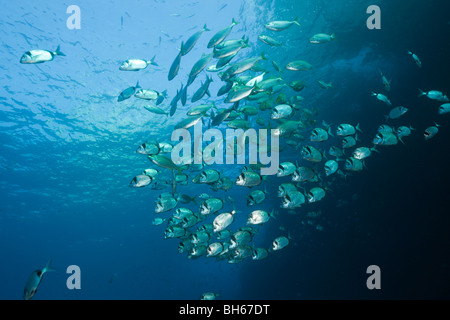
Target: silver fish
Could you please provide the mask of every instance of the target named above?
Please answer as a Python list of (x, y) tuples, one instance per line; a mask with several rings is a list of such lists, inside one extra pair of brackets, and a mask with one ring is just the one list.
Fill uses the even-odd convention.
[(238, 24), (240, 22), (236, 22), (233, 17), (232, 22), (233, 23), (229, 26), (223, 29), (218, 32), (212, 37), (208, 43), (207, 48), (212, 48), (216, 46), (222, 42), (229, 34), (234, 26)]
[(55, 271), (55, 270), (51, 268), (51, 258), (47, 263), (45, 267), (40, 270), (36, 270), (32, 272), (28, 279), (24, 288), (24, 292), (23, 297), (26, 301), (32, 299), (36, 292), (41, 282), (43, 277), (46, 272)]
[(431, 126), (427, 128), (424, 132), (424, 139), (427, 141), (434, 137), (438, 132), (440, 130), (438, 129), (439, 125), (437, 124), (434, 125), (436, 126)]
[(184, 43), (182, 42), (181, 46), (181, 50), (182, 56), (183, 56), (190, 52), (197, 42), (202, 34), (206, 31), (210, 31), (205, 24), (203, 28), (199, 31), (198, 31), (194, 34)]
[(53, 60), (55, 56), (65, 56), (65, 54), (60, 51), (60, 47), (59, 45), (55, 51), (41, 50), (40, 49), (36, 50), (31, 50), (23, 54), (23, 55), (20, 60), (20, 63), (25, 64), (35, 64), (42, 63)]
[(213, 223), (214, 229), (213, 228), (214, 233), (220, 232), (221, 231), (225, 229), (234, 221), (234, 217), (235, 211), (233, 210), (232, 212), (228, 213), (224, 213), (220, 214), (214, 219)]
[(129, 187), (136, 188), (144, 187), (149, 185), (152, 182), (153, 178), (147, 175), (137, 175), (137, 176), (133, 178), (129, 185)]
[(408, 51), (408, 54), (411, 55), (417, 66), (420, 68), (422, 67), (422, 63), (418, 56), (414, 53), (410, 51)]
[(264, 43), (269, 45), (277, 47), (282, 45), (282, 42), (279, 41), (269, 36), (265, 35), (261, 35), (257, 37), (259, 38), (258, 39)]
[(284, 236), (279, 236), (281, 237), (277, 237), (273, 242), (272, 246), (272, 250), (275, 251), (280, 250), (284, 248), (289, 244), (289, 240), (288, 238)]
[(170, 68), (168, 75), (168, 80), (170, 81), (174, 79), (178, 73), (180, 67), (182, 54), (182, 53), (181, 49), (180, 51), (174, 60)]
[(189, 79), (187, 85), (189, 85), (193, 82), (195, 78), (208, 64), (211, 60), (213, 56), (213, 53), (207, 55), (203, 54), (201, 58), (195, 63), (191, 70), (189, 74)]
[(132, 96), (133, 96), (138, 88), (142, 88), (139, 85), (139, 81), (138, 81), (135, 87), (130, 87), (121, 92), (119, 96), (117, 101), (120, 102), (130, 98)]
[(292, 21), (272, 21), (266, 24), (265, 27), (270, 30), (275, 31), (282, 31), (287, 29), (293, 25), (294, 24), (301, 26), (299, 22), (298, 21), (298, 17), (297, 17)]
[(138, 71), (147, 68), (148, 65), (152, 65), (157, 66), (159, 65), (155, 62), (155, 56), (153, 56), (153, 57), (150, 61), (139, 59), (130, 59), (123, 62), (119, 69), (123, 71)]

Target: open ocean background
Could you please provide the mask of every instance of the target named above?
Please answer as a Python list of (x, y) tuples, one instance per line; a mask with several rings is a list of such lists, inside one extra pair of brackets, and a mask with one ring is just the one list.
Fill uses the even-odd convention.
[[(219, 292), (221, 299), (450, 299), (450, 241), (449, 180), (450, 116), (437, 114), (439, 102), (417, 97), (419, 90), (439, 90), (450, 95), (450, 2), (442, 0), (378, 1), (355, 0), (267, 1), (259, 0), (225, 1), (196, 0), (137, 1), (24, 1), (3, 1), (0, 16), (0, 293), (0, 299), (22, 299), (23, 289), (30, 272), (44, 266), (50, 257), (56, 271), (45, 275), (34, 299), (199, 299), (203, 292)], [(317, 121), (331, 123), (333, 131), (339, 123), (361, 123), (360, 145), (369, 145), (390, 108), (370, 96), (371, 91), (384, 92), (378, 69), (392, 80), (389, 96), (394, 106), (403, 105), (410, 109), (406, 115), (389, 123), (394, 126), (410, 125), (417, 130), (402, 145), (381, 148), (366, 161), (367, 169), (335, 182), (324, 200), (301, 208), (296, 215), (289, 215), (279, 207), (281, 199), (275, 197), (278, 185), (290, 178), (268, 177), (267, 188), (271, 196), (259, 208), (270, 211), (274, 206), (281, 214), (260, 228), (254, 240), (255, 245), (269, 248), (275, 236), (290, 234), (293, 239), (289, 246), (261, 261), (246, 260), (236, 264), (203, 257), (193, 260), (177, 252), (178, 239), (164, 240), (164, 225), (152, 226), (155, 199), (161, 191), (148, 188), (134, 189), (128, 187), (130, 180), (152, 164), (135, 150), (150, 137), (169, 142), (173, 126), (181, 120), (191, 105), (179, 106), (175, 117), (155, 116), (144, 109), (145, 102), (134, 98), (118, 103), (117, 97), (121, 91), (139, 81), (142, 87), (168, 92), (165, 109), (201, 54), (211, 52), (205, 46), (214, 34), (231, 23), (232, 18), (239, 22), (227, 39), (249, 38), (250, 47), (242, 50), (239, 58), (257, 56), (263, 51), (282, 65), (298, 58), (310, 62), (315, 68), (300, 75), (283, 71), (287, 82), (299, 78), (309, 84), (301, 93), (307, 106), (318, 108)], [(180, 71), (173, 81), (167, 81), (168, 70), (182, 43), (205, 24), (212, 31), (204, 33), (192, 51), (182, 58)], [(271, 34), (263, 25), (271, 20), (293, 20), (297, 15), (302, 27), (295, 26), (274, 35), (284, 43), (280, 48), (266, 46), (256, 38), (261, 34)], [(23, 53), (32, 49), (55, 50), (59, 44), (66, 55), (40, 65), (23, 65), (18, 62)], [(130, 58), (149, 59), (155, 55), (158, 65), (138, 72), (119, 72), (121, 62)], [(226, 195), (231, 195), (242, 212), (234, 227), (242, 226), (249, 211), (246, 205), (247, 188), (234, 186)], [(373, 3), (381, 7), (382, 30), (368, 30), (366, 8)], [(73, 3), (81, 8), (81, 30), (68, 30), (66, 8)], [(81, 267), (81, 290), (68, 290), (66, 269), (70, 264)], [(374, 264), (381, 267), (381, 290), (368, 290), (366, 268)], [(309, 37), (321, 32), (336, 33), (337, 41), (321, 45), (308, 44)], [(192, 196), (204, 192), (214, 194), (208, 187), (190, 184), (177, 190)], [(321, 232), (308, 223), (304, 213), (319, 210), (323, 213), (313, 224), (324, 226)], [(288, 148), (280, 154), (280, 162), (300, 159), (299, 151)], [(435, 123), (440, 125), (438, 134), (429, 141), (424, 141), (423, 130)], [(215, 95), (222, 82), (214, 75), (210, 100), (226, 107)], [(224, 166), (219, 168), (234, 181), (241, 166)], [(205, 78), (204, 70), (190, 87), (189, 98)], [(417, 67), (406, 51), (411, 50), (421, 58), (424, 67)], [(335, 89), (323, 90), (317, 85), (317, 80), (332, 81)], [(330, 140), (323, 145), (326, 150), (333, 144)]]

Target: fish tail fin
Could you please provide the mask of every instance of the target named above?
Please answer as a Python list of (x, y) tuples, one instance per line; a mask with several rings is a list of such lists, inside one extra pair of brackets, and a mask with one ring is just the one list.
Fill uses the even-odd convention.
[(275, 214), (274, 208), (271, 209), (273, 210), (269, 213), (269, 217), (276, 219), (277, 219), (276, 216), (277, 213), (278, 215), (278, 212)]
[(242, 48), (250, 47), (249, 46), (249, 38), (245, 39), (244, 37), (242, 41), (243, 41), (243, 47)]
[(57, 49), (56, 49), (54, 53), (53, 51), (53, 55), (67, 56), (62, 52), (60, 50), (60, 45), (58, 45)]
[(435, 122), (434, 123), (436, 127), (440, 127), (440, 125)]
[(388, 121), (390, 119), (389, 115), (384, 115), (386, 121)]
[(266, 57), (265, 52), (262, 52), (261, 55), (261, 59), (266, 60), (268, 60), (267, 55)]
[(407, 53), (410, 55), (414, 54), (409, 50), (407, 50)]
[(235, 21), (234, 17), (233, 19), (232, 17), (232, 25), (236, 25), (240, 23), (240, 22)]
[(52, 259), (49, 259), (46, 265), (42, 270), (42, 274), (44, 274), (46, 272), (52, 271), (56, 271), (55, 269), (51, 267), (51, 263)]
[(426, 95), (426, 94), (423, 90), (419, 89), (419, 93), (418, 97), (420, 97), (424, 95)]
[(195, 79), (195, 75), (193, 78), (190, 74), (186, 85), (189, 86), (192, 84)]
[(332, 32), (331, 37), (332, 40), (337, 40), (334, 32), (333, 34)]
[(402, 137), (398, 137), (398, 140), (403, 144), (405, 144), (403, 140), (402, 141)]
[(264, 194), (267, 195), (269, 194), (267, 190), (266, 184), (264, 187)]
[(328, 129), (328, 134), (333, 137), (335, 136), (333, 135), (331, 129), (331, 125)]
[(140, 84), (139, 86), (139, 81), (137, 81), (135, 88), (141, 88)]
[(415, 127), (414, 129), (411, 125), (409, 125), (409, 129), (415, 131), (416, 131)]
[(236, 208), (234, 204), (233, 204), (232, 208), (233, 206), (233, 208), (231, 212), (232, 215), (235, 215), (236, 213), (240, 213), (243, 211), (240, 211), (236, 210)]
[(362, 161), (363, 167), (368, 170), (367, 165), (366, 167), (365, 161)]
[(167, 90), (168, 89), (164, 90), (161, 94), (164, 98), (167, 98)]
[(203, 31), (210, 31), (210, 29), (208, 29), (206, 23), (203, 28)]
[(301, 25), (298, 20), (298, 16), (292, 21), (299, 26), (301, 26)]
[(355, 128), (356, 130), (362, 133), (363, 132), (360, 128), (359, 123), (358, 123)]
[(155, 59), (156, 55), (154, 55), (148, 63), (149, 64), (156, 66), (159, 66), (158, 63), (155, 62)]
[(376, 145), (373, 145), (375, 146), (370, 149), (371, 151), (379, 153), (379, 151), (380, 150), (376, 149)]
[(192, 199), (191, 197), (191, 201), (196, 205), (198, 205), (197, 198), (198, 195), (195, 195)]

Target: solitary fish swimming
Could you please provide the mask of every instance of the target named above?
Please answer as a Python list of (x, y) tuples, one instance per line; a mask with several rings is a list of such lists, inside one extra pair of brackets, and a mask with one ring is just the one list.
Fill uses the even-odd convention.
[(438, 132), (440, 130), (438, 129), (439, 125), (437, 124), (434, 125), (436, 126), (431, 126), (427, 128), (424, 132), (424, 139), (427, 141), (434, 137)]
[(420, 68), (422, 67), (422, 63), (418, 56), (414, 53), (410, 51), (408, 51), (408, 54), (411, 55), (415, 62), (418, 67)]
[(46, 272), (52, 271), (56, 271), (55, 270), (51, 268), (51, 259), (50, 259), (42, 270), (36, 270), (32, 272), (27, 281), (24, 289), (24, 293), (23, 298), (26, 300), (30, 300), (35, 294), (42, 280), (43, 276)]
[(429, 99), (436, 100), (442, 102), (449, 102), (449, 100), (447, 96), (440, 91), (435, 90), (431, 90), (427, 92), (425, 92), (420, 89), (419, 88), (420, 95), (419, 93), (419, 97), (423, 96), (427, 96)]
[(58, 46), (56, 50), (54, 52), (46, 50), (32, 50), (25, 53), (21, 58), (20, 63), (25, 64), (33, 64), (42, 63), (53, 60), (55, 56), (65, 56), (65, 54), (60, 51), (60, 46)]
[(123, 62), (119, 69), (125, 71), (138, 71), (147, 68), (148, 65), (153, 65), (158, 66), (158, 65), (155, 61), (155, 56), (153, 56), (153, 57), (150, 61), (139, 59), (130, 59)]
[(310, 38), (309, 42), (313, 44), (317, 44), (329, 42), (336, 39), (335, 36), (334, 32), (330, 35), (322, 33), (319, 34), (317, 34)]
[(293, 25), (294, 24), (301, 26), (299, 22), (298, 21), (298, 17), (297, 17), (292, 21), (272, 21), (266, 24), (265, 27), (270, 30), (275, 31), (281, 31), (287, 29)]

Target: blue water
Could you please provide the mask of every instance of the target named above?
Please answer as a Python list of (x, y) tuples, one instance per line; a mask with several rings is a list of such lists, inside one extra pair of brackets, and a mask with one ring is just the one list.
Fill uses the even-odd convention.
[[(439, 103), (418, 95), (418, 89), (442, 91), (448, 94), (450, 20), (447, 13), (449, 4), (444, 1), (211, 1), (89, 1), (63, 2), (27, 1), (2, 3), (0, 15), (0, 260), (0, 299), (21, 299), (27, 278), (32, 271), (43, 267), (50, 257), (56, 271), (45, 275), (34, 299), (198, 299), (203, 292), (217, 292), (220, 299), (406, 299), (450, 298), (448, 214), (448, 154), (450, 120), (447, 115), (437, 115)], [(344, 178), (333, 178), (324, 201), (304, 206), (293, 215), (280, 208), (281, 199), (275, 196), (278, 185), (291, 179), (270, 177), (264, 182), (270, 195), (259, 208), (269, 211), (274, 207), (280, 214), (259, 228), (252, 245), (270, 248), (274, 237), (289, 234), (292, 238), (289, 246), (261, 261), (246, 260), (233, 264), (211, 258), (188, 259), (177, 251), (179, 239), (164, 239), (165, 225), (153, 226), (155, 199), (161, 191), (149, 188), (133, 189), (128, 187), (130, 180), (147, 168), (154, 167), (145, 156), (135, 153), (138, 146), (150, 138), (168, 142), (174, 127), (192, 105), (180, 106), (173, 118), (151, 114), (142, 107), (147, 103), (134, 98), (117, 103), (119, 92), (139, 82), (142, 87), (169, 92), (162, 108), (169, 110), (169, 103), (187, 77), (192, 66), (203, 54), (212, 52), (205, 47), (213, 34), (231, 24), (232, 18), (239, 22), (227, 39), (249, 38), (249, 48), (242, 49), (238, 58), (256, 57), (264, 51), (268, 58), (284, 65), (293, 60), (306, 60), (314, 66), (312, 70), (299, 73), (283, 71), (284, 81), (303, 80), (308, 86), (298, 94), (305, 98), (304, 107), (317, 108), (317, 125), (324, 120), (334, 128), (341, 123), (360, 123), (359, 146), (369, 146), (390, 108), (370, 95), (371, 91), (384, 92), (378, 70), (382, 70), (392, 82), (389, 97), (394, 105), (406, 105), (410, 112), (390, 125), (410, 125), (417, 130), (402, 145), (383, 147), (366, 162), (367, 169)], [(235, 186), (228, 192), (211, 190), (208, 186), (189, 184), (176, 190), (191, 196), (204, 192), (221, 197), (232, 195), (240, 212), (232, 226), (233, 231), (244, 225), (249, 209), (246, 205), (247, 188)], [(168, 71), (183, 41), (205, 25), (212, 31), (204, 33), (192, 51), (182, 58), (180, 71), (173, 81), (167, 81)], [(66, 55), (42, 64), (26, 65), (18, 63), (22, 54), (33, 49), (55, 50), (59, 44)], [(120, 64), (128, 58), (149, 59), (155, 55), (158, 65), (136, 72), (119, 71)], [(372, 4), (380, 5), (382, 13), (382, 30), (368, 30), (366, 8)], [(291, 20), (298, 16), (301, 25), (276, 33), (266, 30), (263, 24), (273, 20)], [(381, 268), (381, 290), (368, 290), (366, 268), (373, 263)], [(77, 4), (81, 10), (81, 30), (67, 29), (67, 6)], [(77, 264), (81, 270), (81, 290), (68, 290), (66, 268)], [(216, 93), (223, 83), (212, 73), (211, 98), (204, 97), (201, 102), (216, 102), (217, 106), (228, 107)], [(307, 43), (311, 35), (336, 32), (337, 42), (317, 45)], [(288, 147), (280, 153), (280, 160), (305, 163), (295, 149)], [(270, 47), (256, 39), (261, 34), (272, 35), (284, 43), (282, 47)], [(234, 182), (242, 165), (216, 166)], [(426, 143), (422, 132), (435, 122), (440, 125), (438, 134)], [(207, 77), (204, 70), (189, 88), (188, 99)], [(412, 50), (422, 59), (423, 67), (417, 68), (407, 50)], [(318, 80), (333, 81), (334, 89), (324, 90), (317, 85)], [(325, 150), (341, 139), (334, 137), (318, 147)], [(309, 219), (305, 213), (321, 210), (319, 218)], [(269, 60), (262, 65), (275, 74)], [(283, 92), (293, 96), (295, 91), (285, 88)], [(311, 128), (302, 133), (308, 140)], [(261, 116), (268, 120), (269, 114), (266, 110)], [(257, 128), (255, 116), (250, 121)], [(191, 179), (196, 173), (188, 172)]]

